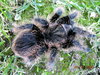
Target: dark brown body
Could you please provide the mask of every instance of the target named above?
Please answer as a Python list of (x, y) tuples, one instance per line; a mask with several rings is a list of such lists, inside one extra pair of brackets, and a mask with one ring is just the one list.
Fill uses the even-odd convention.
[[(48, 22), (45, 20), (40, 18), (34, 19), (34, 24), (27, 24), (13, 29), (16, 29), (13, 31), (18, 30), (17, 34), (14, 40), (13, 39), (12, 48), (13, 52), (18, 56), (19, 56), (24, 59), (25, 62), (33, 62), (34, 64), (34, 60), (41, 55), (42, 55), (47, 52), (50, 51), (50, 56), (49, 61), (47, 66), (50, 70), (53, 69), (52, 63), (53, 64), (54, 64), (55, 58), (59, 50), (63, 49), (67, 49), (71, 47), (75, 46), (83, 50), (83, 51), (87, 51), (89, 50), (88, 48), (84, 48), (79, 42), (75, 40), (77, 34), (87, 37), (94, 37), (94, 35), (93, 35), (88, 32), (81, 29), (77, 27), (75, 27), (73, 26), (74, 22), (71, 20), (75, 18), (77, 14), (75, 13), (71, 14), (67, 16), (65, 16), (61, 18), (58, 17), (60, 17), (62, 13), (60, 9), (59, 10), (55, 12), (54, 16), (50, 19), (50, 22)], [(38, 27), (37, 23), (40, 24), (40, 27)], [(60, 11), (59, 13), (57, 12)], [(51, 65), (52, 67), (49, 66)], [(22, 31), (19, 31), (20, 30)]]

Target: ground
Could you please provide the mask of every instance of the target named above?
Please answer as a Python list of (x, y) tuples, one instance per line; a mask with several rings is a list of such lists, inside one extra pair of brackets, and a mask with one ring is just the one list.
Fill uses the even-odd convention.
[[(100, 1), (98, 0), (0, 0), (0, 75), (69, 75), (94, 75), (98, 74), (98, 71), (100, 71)], [(47, 16), (52, 13), (55, 8), (59, 7), (60, 6), (61, 6), (65, 8), (65, 11), (66, 13), (62, 15), (65, 15), (72, 11), (73, 10), (78, 10), (80, 13), (79, 17), (75, 20), (77, 25), (85, 27), (88, 30), (94, 32), (95, 35), (96, 33), (96, 38), (92, 40), (89, 41), (90, 43), (87, 45), (91, 48), (91, 52), (85, 53), (87, 52), (80, 52), (82, 51), (69, 53), (64, 52), (60, 52), (59, 60), (60, 61), (56, 63), (57, 69), (54, 71), (48, 71), (45, 69), (45, 65), (44, 60), (43, 58), (40, 63), (31, 68), (29, 67), (25, 67), (25, 66), (20, 58), (15, 56), (10, 47), (11, 47), (11, 43), (14, 36), (12, 36), (8, 33), (14, 25), (19, 25), (27, 23), (32, 23), (32, 20), (34, 16), (39, 16), (44, 18), (49, 17), (51, 16)], [(86, 41), (88, 42), (88, 40)]]

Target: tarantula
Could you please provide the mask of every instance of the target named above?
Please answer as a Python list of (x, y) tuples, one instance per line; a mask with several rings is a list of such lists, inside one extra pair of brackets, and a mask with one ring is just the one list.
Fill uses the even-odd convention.
[(67, 49), (71, 47), (75, 47), (74, 46), (79, 48), (80, 50), (87, 51), (89, 50), (89, 48), (85, 48), (75, 39), (78, 34), (83, 37), (95, 37), (95, 35), (91, 34), (90, 33), (86, 31), (81, 29), (81, 28), (74, 26), (74, 22), (73, 19), (77, 16), (77, 12), (75, 12), (66, 16), (60, 17), (63, 13), (62, 9), (58, 8), (57, 9), (55, 13), (54, 11), (54, 15), (51, 18), (49, 22), (47, 20), (40, 18), (36, 18), (34, 19), (34, 23), (32, 24), (27, 24), (17, 27), (13, 28), (13, 32), (16, 33), (16, 37), (14, 39), (12, 43), (12, 50), (15, 54), (16, 55), (22, 58), (23, 60), (24, 58), (25, 63), (29, 65), (33, 64), (37, 58), (46, 53), (49, 51), (50, 51), (49, 63), (48, 61), (47, 66), (47, 68), (51, 70), (53, 69), (55, 58), (58, 52), (63, 49)]

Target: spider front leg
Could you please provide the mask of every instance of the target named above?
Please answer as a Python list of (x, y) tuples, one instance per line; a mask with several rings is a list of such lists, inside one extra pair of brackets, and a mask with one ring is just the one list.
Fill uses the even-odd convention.
[(96, 36), (86, 31), (81, 29), (82, 28), (76, 27), (74, 27), (74, 33), (75, 31), (77, 35), (78, 34), (84, 37), (92, 38)]
[(92, 51), (88, 48), (84, 48), (78, 41), (74, 40), (72, 42), (74, 46), (85, 52), (89, 52)]
[(77, 12), (75, 12), (73, 13), (63, 17), (59, 18), (57, 21), (58, 24), (63, 24), (72, 25), (72, 27), (74, 23), (73, 19), (77, 16)]
[(35, 25), (36, 25), (44, 29), (47, 29), (49, 26), (48, 20), (47, 22), (45, 19), (39, 18), (35, 18), (34, 21)]
[(49, 71), (53, 70), (55, 63), (55, 59), (58, 52), (57, 48), (55, 47), (51, 47), (50, 51), (51, 50), (49, 61), (46, 66)]
[(55, 14), (51, 17), (50, 22), (53, 23), (62, 15), (64, 9), (60, 7), (59, 7), (55, 9), (54, 13)]

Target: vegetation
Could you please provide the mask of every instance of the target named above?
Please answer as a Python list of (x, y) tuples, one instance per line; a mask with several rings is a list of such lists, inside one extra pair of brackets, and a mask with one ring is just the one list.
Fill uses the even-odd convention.
[[(69, 75), (91, 75), (91, 73), (94, 75), (95, 75), (99, 72), (96, 71), (100, 70), (100, 1), (98, 0), (0, 0), (0, 75)], [(59, 61), (56, 65), (57, 66), (57, 70), (53, 71), (50, 72), (45, 69), (45, 64), (42, 59), (41, 62), (33, 67), (32, 68), (26, 67), (25, 66), (20, 58), (15, 56), (10, 47), (11, 46), (11, 42), (14, 36), (10, 36), (9, 32), (15, 23), (18, 25), (19, 25), (31, 22), (32, 18), (35, 16), (41, 16), (45, 18), (46, 17), (58, 6), (63, 6), (66, 10), (66, 14), (67, 14), (73, 10), (75, 9), (76, 10), (80, 11), (81, 15), (76, 20), (76, 24), (77, 22), (79, 26), (83, 26), (88, 30), (95, 32), (96, 36), (96, 38), (92, 40), (90, 40), (90, 44), (88, 40), (87, 39), (88, 44), (91, 49), (91, 52), (86, 53), (84, 52), (79, 51), (79, 52), (66, 53), (60, 52)]]

